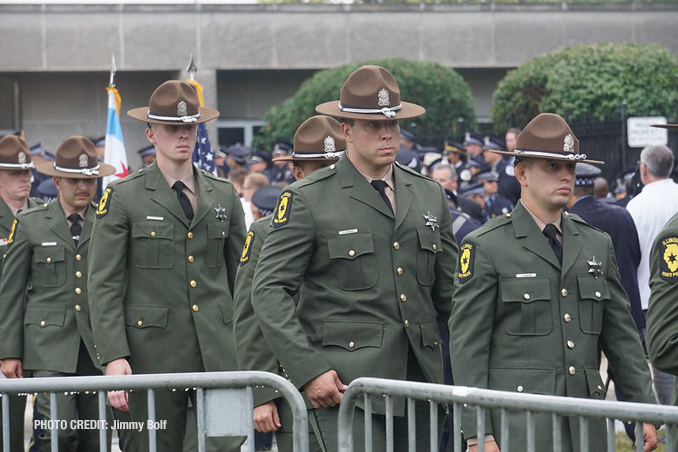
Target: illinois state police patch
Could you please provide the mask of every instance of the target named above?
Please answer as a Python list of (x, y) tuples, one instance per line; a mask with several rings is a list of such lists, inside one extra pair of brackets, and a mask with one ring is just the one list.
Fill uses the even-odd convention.
[(275, 215), (272, 221), (272, 226), (277, 229), (284, 225), (288, 223), (289, 219), (291, 206), (293, 195), (289, 192), (283, 192), (280, 196), (276, 210)]
[(254, 239), (255, 233), (250, 230), (247, 236), (245, 242), (241, 255), (240, 262), (240, 266), (242, 266), (249, 262), (250, 258), (251, 250), (251, 246)]
[(96, 212), (96, 218), (103, 218), (108, 214), (112, 192), (112, 188), (107, 187), (104, 192), (100, 201), (98, 208)]
[(15, 237), (16, 229), (18, 223), (18, 219), (14, 219), (10, 231), (7, 241), (7, 246), (11, 245), (13, 242)]
[(676, 284), (678, 281), (678, 237), (672, 236), (661, 239), (660, 244), (660, 275), (663, 280), (671, 284)]
[(460, 282), (464, 283), (470, 279), (473, 275), (474, 260), (475, 254), (475, 249), (472, 244), (466, 243), (461, 246), (459, 250), (458, 277)]

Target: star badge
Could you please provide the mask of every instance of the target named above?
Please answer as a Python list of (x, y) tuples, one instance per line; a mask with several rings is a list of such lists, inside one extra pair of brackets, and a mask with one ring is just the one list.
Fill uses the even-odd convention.
[(216, 213), (216, 219), (220, 220), (222, 222), (226, 219), (227, 219), (226, 211), (227, 210), (220, 205), (219, 203), (214, 209)]
[(589, 267), (588, 273), (589, 273), (593, 274), (596, 278), (601, 275), (603, 275), (602, 267), (602, 263), (595, 260), (597, 259), (593, 255), (592, 260), (587, 260)]
[(436, 217), (434, 216), (429, 212), (427, 212), (427, 214), (422, 216), (426, 219), (426, 221), (425, 226), (429, 226), (434, 230), (439, 227), (438, 222)]

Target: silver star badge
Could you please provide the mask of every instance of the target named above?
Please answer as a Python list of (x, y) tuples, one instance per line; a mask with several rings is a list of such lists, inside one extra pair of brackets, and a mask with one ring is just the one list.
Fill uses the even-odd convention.
[(589, 267), (588, 273), (589, 273), (593, 274), (596, 278), (601, 275), (603, 275), (602, 267), (602, 263), (595, 260), (597, 259), (593, 255), (592, 260), (587, 260)]
[(438, 222), (436, 217), (434, 216), (429, 212), (427, 212), (427, 214), (422, 216), (426, 219), (426, 221), (425, 226), (429, 226), (434, 230), (439, 227)]
[(216, 219), (220, 220), (222, 223), (226, 218), (227, 220), (226, 210), (219, 203), (214, 209), (216, 212)]

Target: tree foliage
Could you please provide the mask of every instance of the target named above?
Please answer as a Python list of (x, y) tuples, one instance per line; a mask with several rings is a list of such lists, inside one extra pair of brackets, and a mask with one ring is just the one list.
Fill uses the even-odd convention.
[(509, 72), (499, 85), (495, 93), (492, 113), (495, 131), (500, 132), (513, 125), (522, 127), (540, 112), (551, 112), (565, 115), (573, 122), (591, 117), (601, 120), (618, 116), (623, 100), (627, 103), (629, 116), (665, 116), (670, 120), (675, 120), (678, 103), (678, 60), (668, 49), (654, 44), (621, 43), (616, 44), (582, 45), (562, 49), (537, 57)]
[(298, 126), (306, 119), (316, 114), (315, 106), (321, 103), (338, 99), (343, 83), (352, 72), (363, 64), (372, 64), (381, 66), (389, 70), (397, 80), (401, 93), (402, 100), (419, 104), (425, 107), (427, 111), (423, 116), (403, 121), (400, 127), (415, 132), (420, 143), (440, 146), (443, 141), (452, 131), (459, 118), (463, 118), (466, 124), (475, 122), (473, 97), (469, 86), (457, 72), (451, 69), (430, 61), (414, 61), (397, 58), (372, 60), (362, 63), (352, 63), (319, 72), (302, 84), (296, 94), (282, 103), (271, 108), (264, 117), (267, 123), (257, 141), (267, 147), (278, 137), (286, 137), (291, 140)]

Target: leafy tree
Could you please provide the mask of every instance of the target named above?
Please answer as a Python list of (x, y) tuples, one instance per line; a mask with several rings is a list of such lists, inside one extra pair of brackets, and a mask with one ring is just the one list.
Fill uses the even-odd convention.
[(474, 102), (471, 91), (467, 84), (457, 72), (451, 69), (430, 61), (414, 61), (397, 58), (372, 60), (362, 63), (352, 63), (319, 72), (302, 84), (296, 94), (282, 103), (271, 108), (265, 116), (267, 124), (255, 141), (267, 147), (278, 137), (292, 138), (298, 126), (306, 119), (316, 114), (315, 106), (324, 102), (338, 99), (343, 83), (352, 72), (363, 64), (372, 64), (381, 66), (389, 70), (397, 80), (403, 100), (416, 103), (425, 107), (427, 111), (425, 115), (407, 120), (400, 124), (402, 128), (416, 132), (417, 140), (421, 143), (440, 147), (444, 139), (451, 134), (454, 126), (459, 118), (463, 118), (466, 124), (475, 122), (474, 109)]
[(552, 112), (567, 116), (569, 121), (574, 122), (592, 117), (601, 121), (611, 117), (618, 117), (622, 100), (627, 102), (629, 116), (665, 116), (670, 120), (675, 119), (678, 105), (678, 60), (668, 49), (654, 44), (620, 43), (616, 44), (582, 45), (562, 49), (537, 57), (509, 72), (499, 85), (494, 97), (492, 112), (495, 131), (500, 132), (512, 125), (522, 127), (540, 112)]

